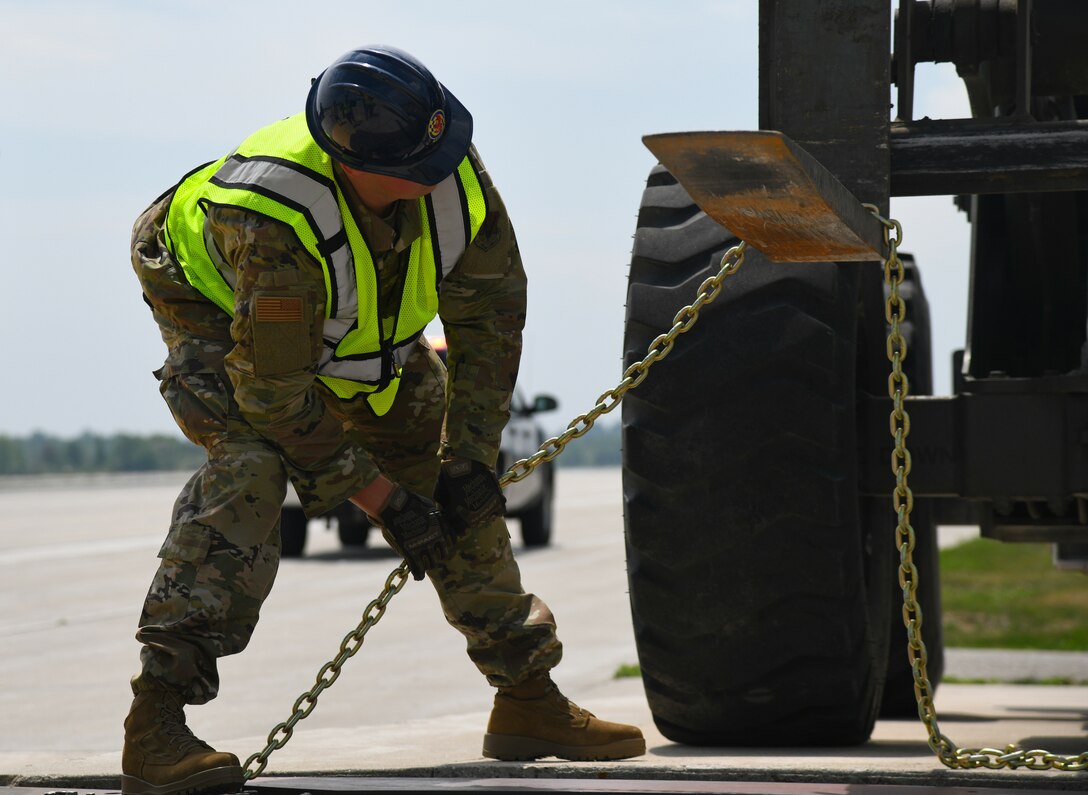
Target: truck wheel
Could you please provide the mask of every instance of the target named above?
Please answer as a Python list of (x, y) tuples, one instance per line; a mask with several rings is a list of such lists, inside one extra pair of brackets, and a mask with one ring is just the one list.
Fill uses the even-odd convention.
[(281, 511), (280, 529), (281, 539), (281, 556), (285, 558), (297, 558), (303, 556), (307, 535), (308, 521), (304, 513), (300, 508), (284, 507)]
[[(927, 650), (927, 674), (933, 689), (939, 684), (944, 668), (944, 651), (940, 594), (939, 549), (932, 501), (923, 497), (917, 497), (911, 515), (911, 524), (915, 532), (916, 545), (912, 556), (919, 575), (916, 597), (923, 614), (922, 636)], [(900, 294), (906, 303), (906, 318), (901, 328), (908, 350), (903, 366), (913, 395), (933, 395), (932, 352), (929, 308), (919, 271), (912, 258), (904, 254), (904, 280), (900, 286)], [(897, 718), (917, 716), (917, 705), (902, 616), (903, 597), (897, 574), (891, 580), (891, 635), (885, 686), (881, 704), (880, 717)], [(882, 519), (894, 541), (895, 517), (888, 500), (882, 504)], [(893, 568), (898, 569), (899, 552), (893, 548)], [(893, 483), (889, 471), (889, 492)]]
[(371, 524), (365, 513), (350, 503), (346, 503), (336, 512), (338, 538), (344, 547), (361, 547), (366, 545), (370, 530)]
[(530, 548), (548, 546), (551, 540), (553, 520), (554, 489), (553, 470), (551, 464), (546, 464), (541, 475), (543, 479), (543, 484), (538, 502), (516, 516), (520, 523), (522, 540), (525, 547)]
[[(864, 522), (858, 487), (856, 400), (862, 386), (874, 392), (886, 384), (886, 373), (870, 373), (884, 323), (878, 266), (825, 264), (772, 264), (751, 251), (747, 262), (644, 383), (626, 395), (622, 408), (625, 527), (632, 617), (644, 687), (656, 725), (669, 740), (696, 745), (827, 746), (857, 744), (869, 739), (878, 711), (886, 667), (892, 543), (880, 543), (887, 529)], [(642, 358), (651, 339), (671, 326), (676, 310), (691, 302), (700, 281), (718, 270), (721, 253), (737, 240), (702, 212), (662, 166), (652, 170), (640, 209), (629, 278), (624, 348), (626, 365)]]

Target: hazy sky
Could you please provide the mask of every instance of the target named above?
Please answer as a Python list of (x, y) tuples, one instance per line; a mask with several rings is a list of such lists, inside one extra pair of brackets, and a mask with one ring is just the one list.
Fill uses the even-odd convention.
[[(177, 432), (152, 377), (165, 351), (130, 266), (128, 246), (132, 221), (152, 199), (194, 166), (225, 154), (252, 130), (300, 110), (312, 77), (343, 52), (366, 43), (387, 43), (407, 49), (426, 63), (474, 114), (477, 145), (511, 212), (531, 281), (521, 385), (526, 393), (550, 392), (560, 400), (560, 412), (547, 416), (550, 429), (589, 409), (620, 376), (625, 296), (631, 239), (645, 178), (655, 161), (640, 141), (644, 134), (673, 131), (757, 129), (757, 4), (751, 0), (643, 0), (449, 3), (420, 0), (410, 3), (327, 0), (306, 4), (261, 0), (151, 2), (143, 0), (0, 0), (0, 228), (5, 286), (0, 302), (0, 433), (20, 436), (38, 430), (69, 437), (82, 432)], [(893, 201), (892, 214), (905, 225), (905, 250), (914, 252), (923, 271), (934, 321), (937, 392), (949, 390), (949, 352), (964, 343), (968, 224), (945, 197)], [(950, 66), (919, 68), (915, 115), (939, 118), (966, 115), (966, 94)]]

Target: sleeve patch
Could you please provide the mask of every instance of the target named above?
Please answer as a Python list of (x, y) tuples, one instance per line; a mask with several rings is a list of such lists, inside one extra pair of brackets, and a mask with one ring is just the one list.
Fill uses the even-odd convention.
[(278, 291), (274, 293), (258, 293), (253, 296), (252, 311), (253, 358), (255, 374), (265, 376), (284, 374), (308, 368), (314, 363), (311, 348), (312, 322), (306, 296)]

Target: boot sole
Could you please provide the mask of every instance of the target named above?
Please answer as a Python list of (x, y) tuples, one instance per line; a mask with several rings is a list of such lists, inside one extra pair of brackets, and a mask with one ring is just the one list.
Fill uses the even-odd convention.
[(603, 761), (624, 759), (645, 754), (645, 739), (635, 738), (593, 746), (570, 746), (527, 737), (486, 733), (484, 737), (482, 755), (487, 758), (505, 761), (523, 761), (552, 756), (571, 761)]
[(180, 781), (156, 786), (135, 776), (121, 775), (121, 795), (219, 795), (223, 793), (234, 793), (240, 791), (246, 780), (241, 767), (229, 766), (202, 771)]

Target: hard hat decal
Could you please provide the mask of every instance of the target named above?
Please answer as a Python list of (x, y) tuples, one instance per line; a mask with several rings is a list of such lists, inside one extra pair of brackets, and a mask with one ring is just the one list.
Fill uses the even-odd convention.
[(429, 120), (427, 130), (429, 138), (433, 142), (438, 140), (441, 136), (446, 126), (446, 122), (444, 113), (441, 109), (437, 109), (432, 115)]

